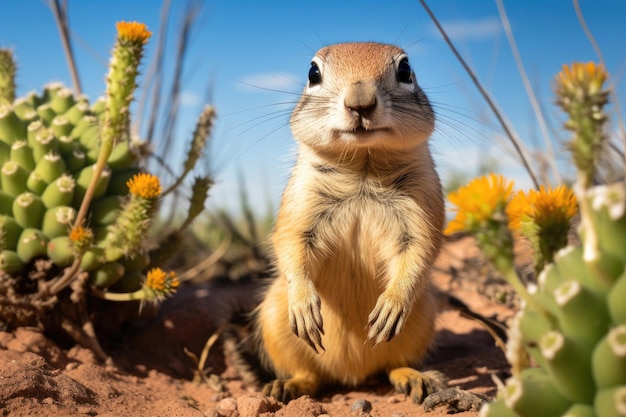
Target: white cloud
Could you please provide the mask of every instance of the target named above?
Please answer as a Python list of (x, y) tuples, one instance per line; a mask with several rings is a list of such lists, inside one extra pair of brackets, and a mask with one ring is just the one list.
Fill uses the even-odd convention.
[[(448, 36), (454, 40), (472, 41), (473, 40), (483, 40), (492, 38), (498, 35), (502, 32), (502, 27), (499, 18), (495, 17), (487, 17), (482, 19), (470, 20), (457, 20), (442, 22), (441, 23)], [(433, 26), (433, 31), (439, 35), (437, 28)]]
[(253, 74), (245, 77), (236, 83), (241, 90), (261, 92), (265, 90), (292, 91), (296, 88), (300, 89), (301, 82), (298, 77), (289, 73), (278, 72), (274, 73), (265, 73)]
[(180, 105), (183, 106), (198, 106), (201, 102), (201, 98), (199, 94), (197, 92), (189, 90), (183, 90), (180, 95)]

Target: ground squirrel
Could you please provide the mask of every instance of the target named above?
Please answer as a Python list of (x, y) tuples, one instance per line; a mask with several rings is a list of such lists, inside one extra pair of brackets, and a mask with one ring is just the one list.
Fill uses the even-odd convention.
[(276, 278), (271, 282), (254, 314), (254, 334), (251, 340), (260, 351), (260, 365), (277, 378), (265, 385), (264, 393), (285, 401), (305, 394), (314, 395), (324, 385), (357, 385), (373, 374), (386, 371), (393, 385), (419, 403), (427, 395), (445, 385), (445, 378), (436, 371), (421, 372), (409, 367), (417, 365), (427, 351), (434, 334), (436, 303), (430, 283), (430, 269), (440, 249), (445, 218), (442, 188), (429, 150), (428, 139), (434, 129), (434, 114), (428, 99), (418, 84), (405, 52), (396, 46), (376, 43), (344, 43), (321, 48), (312, 60), (307, 84), (292, 114), (290, 122), (293, 135), (299, 145), (296, 164), (283, 196), (272, 239)]

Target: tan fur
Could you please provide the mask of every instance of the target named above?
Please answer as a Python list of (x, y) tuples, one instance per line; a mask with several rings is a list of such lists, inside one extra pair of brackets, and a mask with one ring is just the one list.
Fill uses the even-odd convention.
[(258, 335), (267, 363), (279, 379), (266, 387), (266, 393), (285, 399), (317, 392), (322, 385), (335, 383), (353, 385), (380, 371), (392, 372), (392, 382), (397, 385), (414, 383), (421, 392), (423, 372), (397, 369), (416, 365), (427, 351), (434, 333), (435, 302), (429, 283), (430, 268), (439, 251), (444, 220), (444, 209), (441, 185), (432, 161), (427, 141), (434, 128), (434, 115), (427, 99), (413, 78), (411, 83), (401, 83), (397, 77), (397, 65), (406, 54), (398, 47), (374, 43), (350, 43), (330, 46), (319, 50), (313, 61), (320, 69), (321, 83), (306, 87), (291, 117), (292, 132), (299, 145), (297, 163), (284, 193), (272, 239), (277, 274), (257, 312)]

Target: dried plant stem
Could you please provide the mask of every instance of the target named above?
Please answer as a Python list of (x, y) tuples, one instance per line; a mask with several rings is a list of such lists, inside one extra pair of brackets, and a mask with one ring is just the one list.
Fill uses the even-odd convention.
[(82, 259), (82, 254), (77, 256), (71, 266), (67, 267), (64, 271), (63, 275), (51, 281), (50, 286), (48, 290), (49, 294), (54, 295), (58, 294), (62, 290), (69, 285), (79, 272), (80, 267)]
[(163, 135), (161, 136), (162, 144), (160, 150), (161, 155), (168, 155), (174, 143), (174, 133), (179, 114), (180, 102), (180, 96), (182, 88), (183, 65), (186, 60), (185, 57), (187, 55), (189, 44), (189, 39), (194, 21), (198, 14), (198, 5), (194, 6), (189, 3), (183, 19), (183, 24), (179, 32), (176, 56), (174, 60), (175, 64), (174, 72), (171, 89), (169, 95), (167, 114), (163, 128)]
[(210, 350), (224, 330), (225, 325), (221, 325), (209, 338), (205, 344), (199, 359), (194, 353), (190, 351), (185, 347), (184, 350), (185, 354), (196, 363), (197, 368), (194, 377), (193, 382), (197, 384), (204, 382), (209, 383), (205, 375), (205, 368), (208, 357)]
[(224, 256), (230, 247), (232, 240), (231, 236), (229, 233), (217, 249), (207, 258), (201, 262), (179, 275), (179, 281), (182, 282), (189, 280), (200, 275), (204, 271), (205, 271), (211, 267), (220, 259)]
[(419, 0), (421, 4), (442, 35), (446, 43), (450, 48), (455, 56), (459, 61), (494, 113), (507, 136), (510, 140), (533, 183), (535, 188), (539, 189), (539, 183), (532, 167), (529, 163), (525, 154), (522, 148), (523, 145), (512, 130), (490, 95), (480, 82), (477, 77), (453, 44), (438, 20), (433, 13), (424, 0)]
[(561, 183), (561, 178), (554, 152), (551, 139), (544, 116), (524, 67), (522, 59), (518, 49), (504, 5), (502, 0), (496, 0), (497, 5), (501, 20), (509, 45), (514, 57), (519, 74), (536, 117), (543, 137), (547, 153), (546, 158), (554, 176), (555, 181), (557, 184)]
[[(158, 37), (156, 51), (148, 72), (144, 80), (144, 88), (141, 96), (138, 102), (138, 116), (134, 128), (135, 133), (139, 135), (141, 128), (141, 121), (146, 118), (145, 113), (149, 112), (148, 119), (147, 132), (144, 139), (147, 143), (152, 143), (160, 107), (163, 89), (163, 62), (165, 54), (165, 43), (168, 31), (168, 25), (171, 6), (171, 0), (165, 0), (162, 6), (158, 33)], [(147, 103), (152, 93), (150, 104)]]
[(64, 0), (62, 5), (59, 0), (50, 0), (50, 6), (54, 14), (56, 23), (59, 30), (61, 40), (64, 50), (69, 69), (76, 94), (78, 95), (82, 94), (82, 91), (74, 55), (69, 37), (69, 28), (67, 12), (67, 0)]

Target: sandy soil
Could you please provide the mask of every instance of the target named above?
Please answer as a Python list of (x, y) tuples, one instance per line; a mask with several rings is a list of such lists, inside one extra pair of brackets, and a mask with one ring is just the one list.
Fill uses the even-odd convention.
[[(447, 416), (447, 407), (439, 407), (427, 414), (404, 395), (396, 394), (385, 379), (375, 379), (356, 390), (333, 389), (323, 393), (317, 398), (304, 397), (285, 405), (257, 393), (254, 387), (246, 387), (224, 359), (218, 342), (212, 349), (206, 365), (215, 376), (212, 384), (197, 384), (192, 382), (195, 366), (185, 349), (199, 356), (207, 340), (215, 331), (220, 308), (227, 301), (242, 294), (242, 287), (210, 284), (184, 286), (174, 298), (165, 302), (157, 315), (150, 319), (138, 321), (120, 330), (119, 336), (102, 342), (115, 363), (111, 365), (99, 363), (91, 352), (78, 346), (59, 346), (43, 335), (38, 329), (22, 328), (12, 332), (0, 332), (0, 413), (11, 416), (180, 416), (349, 416)], [(438, 332), (433, 351), (420, 369), (435, 369), (445, 373), (450, 379), (450, 386), (492, 397), (495, 393), (494, 376), (505, 379), (508, 369), (504, 355), (495, 345), (490, 335), (476, 322), (460, 317), (457, 311), (443, 311), (438, 318)], [(481, 296), (480, 284), (470, 280), (451, 279), (450, 266), (456, 271), (463, 270), (463, 260), (474, 257), (477, 252), (468, 238), (447, 245), (438, 261), (435, 281), (439, 287), (456, 295), (474, 310), (487, 316), (505, 320), (511, 317), (512, 309)], [(466, 417), (479, 415), (477, 411), (466, 411), (456, 415)]]

